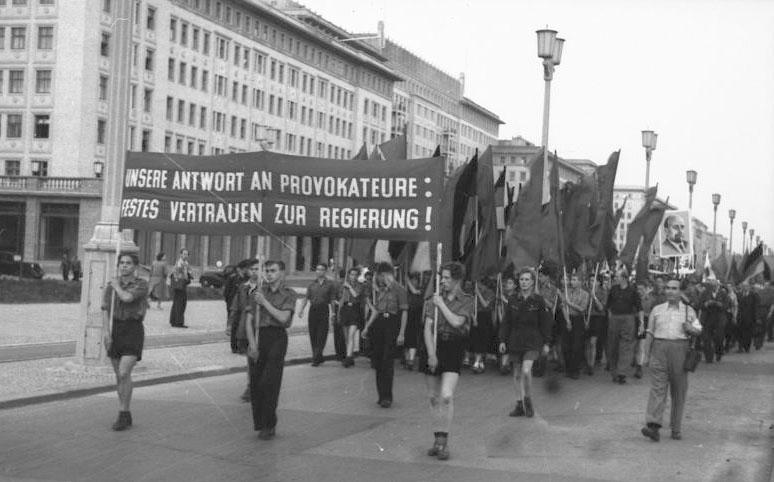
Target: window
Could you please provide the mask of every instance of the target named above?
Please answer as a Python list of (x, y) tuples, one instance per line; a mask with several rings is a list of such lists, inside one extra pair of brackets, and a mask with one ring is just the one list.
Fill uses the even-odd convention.
[(20, 168), (21, 160), (5, 160), (4, 164), (5, 164), (4, 174), (7, 176), (20, 176)]
[(175, 78), (175, 61), (173, 58), (169, 58), (168, 61), (168, 80), (174, 82)]
[(144, 88), (143, 107), (143, 111), (147, 113), (151, 112), (153, 90), (151, 89), (146, 88), (145, 90)]
[(186, 74), (187, 64), (184, 62), (180, 62), (179, 65), (178, 81), (181, 85), (185, 85), (186, 81)]
[[(52, 71), (47, 69), (41, 69), (36, 71), (36, 93), (50, 93), (51, 89)], [(1, 91), (2, 81), (0, 78), (0, 89)]]
[(242, 85), (241, 102), (243, 105), (247, 105), (247, 97), (248, 91), (248, 87), (245, 83), (245, 85)]
[(232, 99), (235, 103), (236, 102), (238, 101), (239, 91), (239, 84), (237, 81), (233, 81), (232, 84)]
[(209, 72), (207, 70), (203, 70), (202, 72), (201, 79), (201, 90), (205, 92), (209, 91), (208, 90), (208, 76)]
[(26, 27), (11, 27), (11, 49), (17, 50), (26, 49)]
[(210, 33), (208, 32), (204, 32), (203, 36), (202, 45), (202, 50), (204, 55), (209, 55), (210, 49)]
[(148, 71), (153, 71), (154, 61), (154, 50), (152, 49), (146, 49), (145, 66), (145, 70)]
[(31, 160), (31, 176), (46, 177), (48, 174), (48, 161), (44, 160)]
[(266, 59), (266, 55), (258, 52), (255, 52), (254, 67), (257, 73), (265, 75)]
[(180, 44), (183, 46), (187, 46), (188, 36), (188, 23), (184, 22), (181, 22), (180, 29)]
[(239, 62), (241, 55), (241, 47), (238, 43), (234, 45), (234, 50), (233, 61), (235, 66), (239, 66)]
[(278, 79), (277, 79), (279, 83), (284, 83), (284, 78), (285, 68), (284, 64), (280, 64), (279, 66), (278, 75)]
[(5, 27), (0, 26), (0, 50), (5, 49)]
[(241, 139), (245, 139), (246, 133), (246, 119), (241, 119), (240, 124), (240, 137)]
[(181, 100), (178, 100), (177, 117), (177, 122), (184, 123), (185, 109), (185, 101)]
[(130, 108), (135, 110), (136, 106), (137, 88), (137, 84), (132, 84), (130, 87)]
[(283, 98), (278, 96), (277, 99), (277, 107), (276, 105), (277, 112), (277, 116), (282, 117), (283, 115)]
[(156, 9), (153, 7), (149, 6), (147, 7), (146, 22), (146, 29), (149, 30), (155, 30), (155, 21)]
[(207, 111), (206, 107), (202, 106), (200, 109), (200, 117), (199, 126), (202, 130), (206, 128), (206, 123)]
[(170, 96), (167, 96), (166, 101), (166, 120), (170, 121), (174, 120), (173, 119), (174, 99)]
[(149, 151), (150, 147), (151, 137), (151, 130), (147, 129), (143, 129), (142, 133), (141, 144), (141, 151), (145, 152)]
[(23, 93), (24, 83), (24, 70), (9, 70), (9, 94), (18, 94)]
[(236, 134), (237, 120), (236, 116), (231, 116), (230, 129), (230, 136), (232, 137), (236, 137)]
[(103, 12), (107, 13), (111, 13), (111, 0), (103, 0), (102, 3), (102, 8)]
[(192, 30), (192, 46), (191, 44), (192, 49), (197, 50), (199, 49), (200, 29), (196, 27), (193, 27)]
[(108, 77), (104, 75), (99, 75), (99, 100), (105, 101), (107, 100), (108, 84)]
[(276, 70), (277, 64), (276, 60), (272, 59), (270, 63), (270, 79), (275, 81), (276, 77)]
[(228, 60), (228, 42), (225, 38), (217, 37), (216, 39), (217, 53), (216, 51), (217, 57), (223, 60)]
[(97, 143), (103, 145), (105, 144), (106, 130), (106, 120), (102, 119), (98, 119), (97, 124)]
[(190, 87), (195, 89), (196, 88), (197, 80), (198, 69), (195, 65), (191, 67), (190, 78)]
[(50, 132), (50, 115), (46, 114), (34, 115), (34, 138), (39, 139), (48, 139)]
[(102, 32), (101, 36), (100, 49), (100, 55), (103, 57), (108, 57), (110, 49), (110, 34), (106, 32)]
[(171, 134), (167, 133), (166, 135), (165, 133), (164, 144), (164, 152), (167, 153), (171, 152), (172, 137)]
[(189, 107), (189, 116), (188, 121), (190, 126), (194, 126), (195, 128), (196, 122), (196, 114), (197, 108), (196, 104), (190, 102)]
[(26, 6), (27, 4), (27, 0), (13, 0), (13, 3), (12, 1), (13, 6)]
[(169, 29), (170, 39), (173, 43), (174, 42), (176, 41), (177, 33), (177, 19), (173, 17), (173, 18), (170, 19)]
[(37, 48), (41, 50), (51, 50), (53, 47), (53, 26), (41, 26), (38, 30), (38, 44)]

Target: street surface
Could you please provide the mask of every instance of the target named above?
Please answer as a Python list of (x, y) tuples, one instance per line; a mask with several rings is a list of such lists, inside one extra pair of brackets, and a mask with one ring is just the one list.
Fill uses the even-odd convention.
[(110, 431), (118, 407), (114, 393), (0, 410), (0, 478), (17, 479), (118, 481), (151, 480), (373, 481), (432, 480), (455, 481), (686, 480), (770, 482), (772, 475), (772, 443), (774, 431), (774, 343), (767, 343), (762, 351), (746, 355), (732, 353), (719, 364), (701, 365), (690, 381), (682, 441), (670, 440), (667, 430), (659, 444), (640, 435), (648, 389), (647, 377), (623, 386), (613, 385), (604, 371), (577, 381), (562, 378), (559, 392), (548, 395), (540, 378), (536, 382), (535, 419), (507, 417), (514, 398), (510, 380), (494, 373), (462, 375), (455, 401), (455, 419), (450, 442), (451, 460), (442, 463), (423, 454), (433, 441), (422, 375), (396, 368), (395, 402), (390, 410), (377, 407), (373, 372), (364, 358), (358, 358), (356, 367), (347, 370), (330, 360), (317, 369), (307, 365), (287, 367), (283, 383), (276, 440), (260, 441), (252, 429), (249, 405), (238, 402), (246, 381), (244, 373), (136, 388), (132, 409), (135, 426), (123, 434)]

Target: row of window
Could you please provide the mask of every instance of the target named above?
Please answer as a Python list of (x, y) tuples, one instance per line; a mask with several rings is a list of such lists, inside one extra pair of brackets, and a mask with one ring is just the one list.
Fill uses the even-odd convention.
[[(15, 94), (23, 94), (25, 91), (25, 69), (8, 69), (6, 77), (6, 70), (0, 70), (0, 93)], [(52, 69), (35, 69), (35, 93), (40, 94), (44, 94), (51, 93), (52, 81)]]
[[(9, 139), (15, 139), (23, 137), (24, 113), (6, 113), (0, 115), (0, 123), (5, 121), (5, 137)], [(33, 138), (38, 139), (49, 139), (51, 135), (51, 123), (50, 114), (32, 114), (32, 124)], [(0, 130), (1, 132), (1, 123)]]
[[(10, 4), (10, 5), (15, 6), (28, 6), (28, 0), (0, 0), (0, 7), (6, 6)], [(54, 5), (54, 0), (37, 0), (37, 5)]]
[[(380, 118), (382, 122), (386, 122), (387, 112), (387, 106), (382, 105), (374, 101), (370, 101), (370, 114), (375, 120)], [(369, 99), (364, 99), (364, 109), (363, 114), (367, 116), (369, 113)]]
[[(12, 50), (23, 50), (27, 48), (27, 26), (16, 26), (10, 27), (4, 26), (0, 26), (0, 50), (4, 50), (8, 46)], [(54, 26), (38, 26), (37, 35), (37, 49), (42, 50), (52, 50), (54, 45)]]
[[(30, 159), (30, 175), (43, 177), (48, 176), (49, 168), (49, 161), (44, 159)], [(22, 175), (21, 168), (21, 159), (6, 159), (3, 163), (5, 176), (18, 176)]]

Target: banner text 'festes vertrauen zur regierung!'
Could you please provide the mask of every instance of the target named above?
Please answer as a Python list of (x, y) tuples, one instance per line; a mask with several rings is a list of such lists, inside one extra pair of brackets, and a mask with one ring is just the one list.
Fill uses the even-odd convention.
[(123, 182), (123, 194), (120, 209), (120, 228), (177, 233), (230, 235), (249, 234), (350, 237), (415, 241), (441, 238), (439, 227), (443, 188), (443, 158), (382, 161), (342, 160), (286, 155), (264, 152), (214, 156), (192, 156), (158, 153), (128, 152)]

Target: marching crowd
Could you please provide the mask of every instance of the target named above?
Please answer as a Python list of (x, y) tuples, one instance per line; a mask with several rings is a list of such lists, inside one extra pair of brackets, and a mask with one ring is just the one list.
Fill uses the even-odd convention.
[[(702, 353), (706, 363), (718, 362), (732, 349), (744, 354), (774, 339), (774, 287), (769, 283), (752, 287), (748, 281), (735, 286), (693, 276), (680, 280), (665, 274), (635, 281), (624, 268), (591, 274), (576, 270), (565, 277), (551, 264), (500, 273), (497, 277), (473, 283), (464, 280), (464, 266), (455, 262), (441, 266), (437, 278), (428, 272), (399, 276), (391, 263), (381, 263), (371, 270), (356, 267), (340, 272), (323, 264), (316, 266), (316, 276), (301, 298), (285, 282), (283, 261), (242, 260), (225, 282), (224, 293), (228, 313), (227, 326), (233, 352), (247, 357), (248, 377), (242, 400), (252, 404), (254, 427), (263, 441), (275, 437), (276, 412), (288, 342), (287, 327), (308, 311), (308, 327), (313, 367), (321, 366), (330, 328), (333, 332), (335, 354), (344, 369), (353, 367), (356, 354), (368, 356), (375, 374), (379, 406), (387, 409), (392, 405), (395, 358), (399, 358), (404, 369), (425, 372), (435, 440), (428, 454), (444, 461), (447, 457), (455, 388), (464, 369), (478, 375), (490, 368), (513, 378), (516, 400), (510, 417), (534, 417), (533, 378), (563, 373), (576, 380), (605, 370), (614, 384), (626, 384), (628, 377), (642, 378), (644, 365), (650, 368), (651, 387), (642, 434), (657, 442), (668, 392), (672, 402), (670, 425), (673, 439), (680, 440), (682, 413), (687, 391), (688, 364), (694, 353)], [(108, 284), (103, 301), (106, 347), (115, 367), (121, 411), (113, 429), (122, 431), (130, 426), (131, 369), (141, 357), (144, 334), (141, 329), (149, 291), (148, 283), (136, 276), (137, 256), (120, 255), (119, 276)]]

